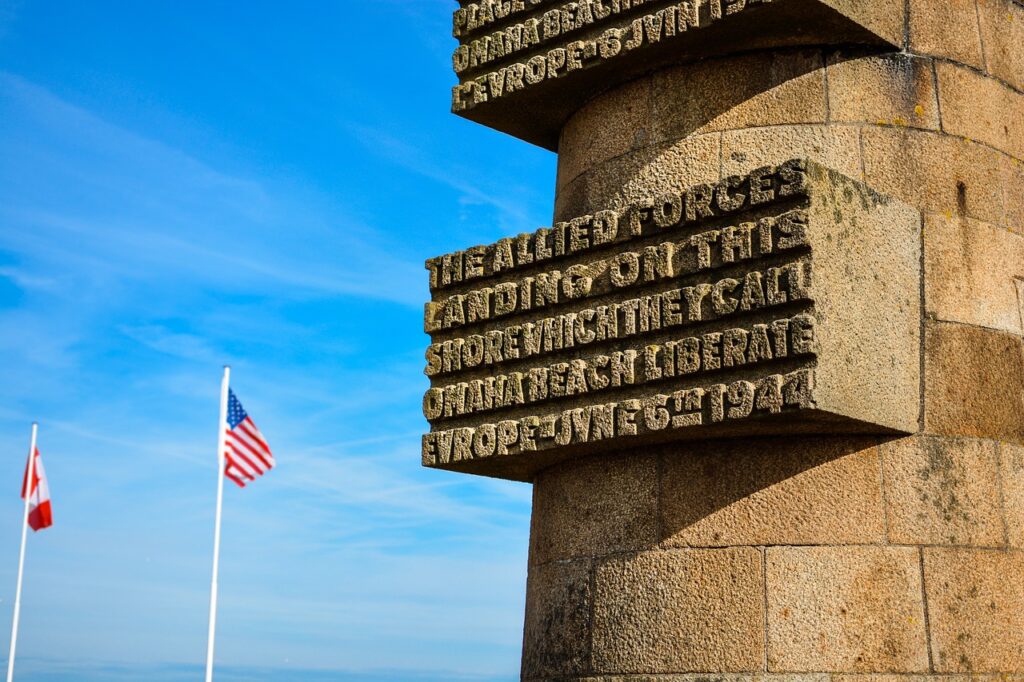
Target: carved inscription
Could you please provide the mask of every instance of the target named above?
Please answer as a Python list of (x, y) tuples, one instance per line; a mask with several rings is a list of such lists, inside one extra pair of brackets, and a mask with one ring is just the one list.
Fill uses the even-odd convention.
[(799, 261), (775, 268), (747, 272), (741, 280), (728, 277), (710, 283), (704, 283), (560, 315), (434, 343), (428, 347), (426, 374), (432, 376), (522, 359), (602, 342), (633, 337), (637, 335), (709, 320), (714, 320), (787, 303), (810, 300), (806, 286), (811, 266), (810, 261)]
[(424, 396), (423, 411), (433, 429), (423, 439), (424, 463), (440, 465), (722, 423), (812, 407), (819, 321), (813, 304), (814, 252), (811, 248), (807, 164), (796, 160), (711, 184), (688, 187), (614, 210), (609, 210), (426, 261), (434, 296), (425, 309), (425, 330), (433, 336), (424, 356), (431, 385)]
[(583, 395), (611, 388), (630, 386), (724, 368), (739, 368), (774, 359), (813, 353), (815, 319), (810, 315), (803, 314), (790, 319), (779, 319), (767, 324), (755, 324), (748, 328), (734, 328), (647, 345), (641, 350), (633, 349), (589, 356), (532, 368), (525, 372), (512, 372), (430, 388), (425, 395), (423, 410), (428, 420), (467, 415), (557, 398)]
[(792, 373), (763, 376), (755, 381), (746, 380), (682, 389), (674, 392), (593, 405), (467, 427), (432, 432), (423, 436), (422, 457), (424, 465), (437, 466), (478, 459), (533, 452), (561, 446), (578, 445), (655, 433), (669, 429), (679, 429), (748, 418), (757, 414), (778, 414), (786, 408), (811, 407), (814, 376), (813, 370), (804, 369)]
[[(426, 260), (432, 298), (424, 309), (424, 327), (430, 338), (424, 353), (427, 386), (421, 408), (431, 428), (421, 441), (424, 465), (526, 481), (564, 459), (606, 450), (630, 451), (663, 442), (790, 433), (823, 434), (906, 434), (918, 427), (920, 396), (920, 213), (820, 165), (797, 159), (705, 185), (683, 186), (504, 239)], [(509, 23), (509, 16), (488, 28), (497, 31)]]
[(649, 46), (669, 41), (755, 6), (769, 3), (774, 0), (576, 0), (569, 2), (552, 2), (548, 0), (485, 0), (466, 4), (453, 14), (453, 35), (461, 41), (453, 55), (453, 67), (462, 82), (453, 88), (452, 111), (460, 112), (550, 80), (562, 78)]
[[(425, 330), (449, 329), (504, 316), (551, 307), (568, 301), (581, 300), (660, 281), (666, 281), (729, 264), (737, 263), (805, 246), (806, 213), (798, 209), (779, 216), (703, 232), (678, 241), (667, 241), (636, 251), (621, 251), (607, 258), (570, 266), (564, 271), (554, 270), (443, 298), (426, 309)], [(692, 321), (703, 319), (704, 302), (709, 302), (716, 315), (728, 314), (738, 308), (744, 311), (801, 297), (805, 275), (802, 264), (789, 263), (783, 266), (747, 272), (742, 279), (724, 278), (714, 283), (676, 290), (677, 300), (685, 300), (688, 318)], [(660, 308), (671, 303), (646, 297), (644, 305)]]
[(466, 3), (453, 13), (453, 37), (460, 38), (473, 34), (482, 29), (486, 29), (507, 18), (521, 15), (526, 11), (549, 5), (554, 5), (557, 0), (481, 0), (483, 1)]
[[(600, 248), (619, 242), (634, 240), (676, 227), (733, 215), (785, 198), (801, 195), (806, 192), (806, 175), (802, 161), (794, 160), (777, 167), (768, 166), (757, 169), (745, 176), (731, 176), (714, 185), (701, 184), (635, 203), (621, 210), (607, 210), (583, 216), (488, 245), (475, 247), (428, 260), (426, 266), (430, 273), (430, 288), (435, 291), (472, 280), (527, 267), (566, 256)], [(707, 254), (713, 238), (693, 244), (701, 254)], [(756, 235), (762, 245), (767, 243), (761, 224)], [(732, 246), (727, 234), (725, 246)], [(779, 248), (788, 248), (784, 242)]]

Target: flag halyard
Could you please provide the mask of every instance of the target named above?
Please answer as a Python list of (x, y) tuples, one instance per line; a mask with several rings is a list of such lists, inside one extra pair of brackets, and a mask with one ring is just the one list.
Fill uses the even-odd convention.
[[(29, 511), (28, 516), (28, 524), (35, 532), (53, 526), (52, 508), (47, 478), (38, 448), (34, 448), (33, 453), (34, 464), (27, 461), (21, 493), (22, 500), (28, 498)], [(30, 468), (33, 474), (30, 491), (28, 479)]]
[(264, 437), (242, 406), (235, 394), (229, 390), (225, 430), (225, 454), (224, 475), (238, 486), (243, 487), (268, 471), (276, 464)]

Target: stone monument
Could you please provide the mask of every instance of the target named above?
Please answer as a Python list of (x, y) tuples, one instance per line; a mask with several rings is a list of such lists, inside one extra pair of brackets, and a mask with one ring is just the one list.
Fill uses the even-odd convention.
[(1022, 675), (1024, 659), (1024, 5), (1012, 0), (464, 0), (454, 12), (454, 113), (559, 153), (556, 199), (551, 226), (428, 260), (431, 300), (425, 307), (427, 389), (423, 465), (534, 483), (522, 676), (524, 680), (650, 681), (779, 675), (818, 680), (847, 675)]

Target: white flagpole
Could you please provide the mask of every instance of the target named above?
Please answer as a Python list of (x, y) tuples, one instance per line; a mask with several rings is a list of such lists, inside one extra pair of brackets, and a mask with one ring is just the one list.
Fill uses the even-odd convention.
[(22, 589), (25, 554), (29, 514), (35, 468), (35, 455), (37, 439), (38, 425), (35, 421), (32, 425), (31, 441), (29, 453), (29, 461), (25, 486), (25, 498), (22, 529), (22, 533), (16, 593), (14, 606), (12, 630), (8, 663), (7, 682), (12, 682), (13, 678), (15, 658), (20, 612), (20, 605)]
[(220, 405), (220, 415), (218, 428), (217, 475), (217, 493), (215, 519), (214, 548), (209, 620), (208, 645), (205, 682), (212, 682), (217, 608), (219, 559), (225, 465), (226, 429), (229, 387), (230, 367), (225, 365), (221, 388)]

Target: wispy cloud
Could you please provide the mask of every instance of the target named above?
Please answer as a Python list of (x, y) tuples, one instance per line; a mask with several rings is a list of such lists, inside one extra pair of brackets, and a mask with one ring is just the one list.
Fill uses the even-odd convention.
[(36, 275), (31, 274), (19, 268), (9, 267), (0, 267), (0, 278), (5, 278), (11, 280), (17, 287), (21, 289), (45, 292), (52, 292), (58, 289), (60, 284), (56, 278)]
[(533, 216), (516, 192), (502, 191), (482, 186), (479, 182), (481, 178), (477, 177), (472, 181), (467, 179), (474, 176), (465, 168), (461, 168), (455, 163), (448, 163), (443, 166), (432, 161), (421, 150), (381, 130), (365, 126), (352, 126), (352, 132), (365, 146), (368, 151), (384, 156), (391, 161), (433, 181), (451, 188), (459, 193), (463, 202), (490, 206), (501, 212), (499, 225), (527, 225)]
[[(396, 257), (393, 240), (331, 209), (328, 202), (302, 191), (296, 196), (277, 192), (261, 181), (220, 172), (186, 153), (111, 124), (17, 76), (0, 71), (0, 109), (8, 123), (0, 141), (10, 152), (0, 164), (0, 175), (11, 184), (0, 213), (0, 248), (11, 250), (33, 265), (48, 265), (59, 271), (102, 263), (106, 274), (149, 281), (163, 277), (186, 276), (191, 287), (205, 283), (286, 294), (356, 295), (389, 300), (406, 305), (418, 304), (422, 264)], [(26, 171), (52, 178), (51, 189), (18, 190)]]
[(118, 329), (128, 337), (156, 351), (188, 359), (199, 360), (205, 362), (216, 362), (217, 354), (203, 338), (197, 335), (174, 332), (160, 325), (122, 326)]

